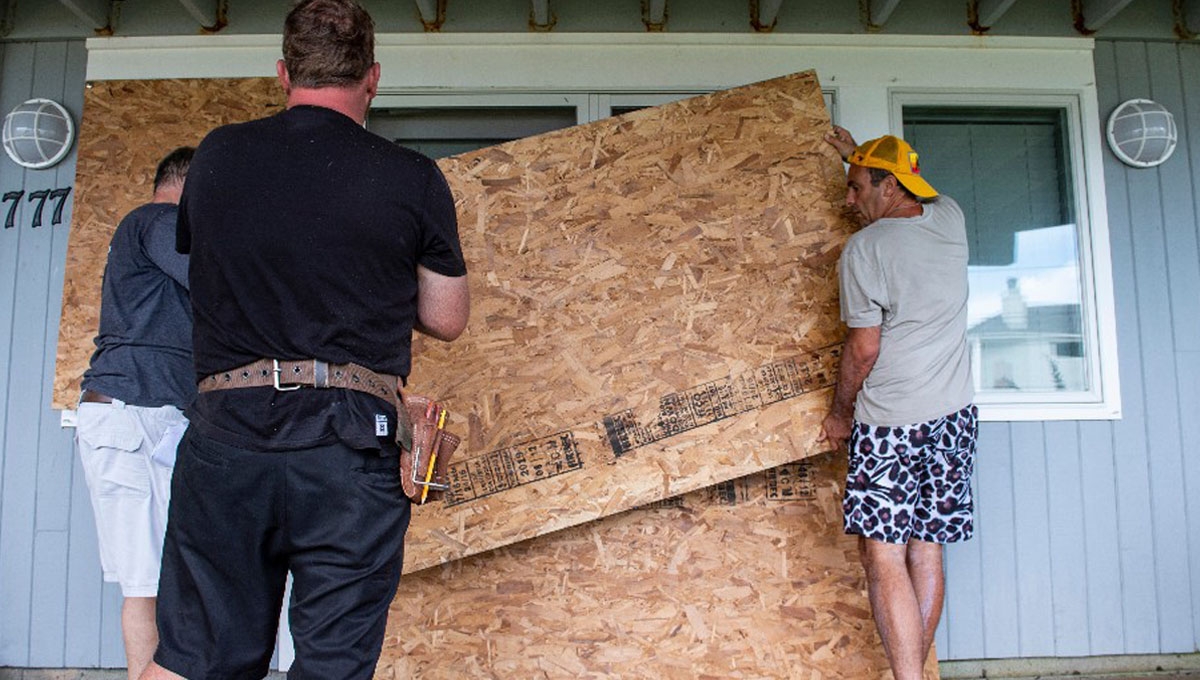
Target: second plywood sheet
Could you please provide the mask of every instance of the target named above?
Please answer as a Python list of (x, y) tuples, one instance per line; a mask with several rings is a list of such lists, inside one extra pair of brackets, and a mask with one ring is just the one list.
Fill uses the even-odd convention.
[[(842, 679), (883, 680), (891, 677), (871, 616), (855, 538), (842, 534), (840, 501), (846, 456), (833, 454), (811, 458), (496, 551), (403, 577), (391, 610), (383, 653), (374, 677), (381, 680), (488, 678), (651, 678), (656, 679), (735, 678), (807, 680)], [(926, 666), (926, 680), (938, 678), (935, 653)]]

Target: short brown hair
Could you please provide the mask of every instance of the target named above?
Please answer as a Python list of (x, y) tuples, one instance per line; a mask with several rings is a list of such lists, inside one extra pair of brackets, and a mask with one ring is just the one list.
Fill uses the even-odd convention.
[(194, 147), (184, 146), (175, 149), (162, 159), (157, 167), (153, 183), (154, 192), (168, 185), (178, 184), (183, 185), (195, 151)]
[(283, 56), (289, 79), (294, 86), (310, 88), (351, 85), (362, 80), (374, 64), (374, 23), (369, 14), (354, 0), (301, 0), (289, 13), (285, 21), (283, 43)]

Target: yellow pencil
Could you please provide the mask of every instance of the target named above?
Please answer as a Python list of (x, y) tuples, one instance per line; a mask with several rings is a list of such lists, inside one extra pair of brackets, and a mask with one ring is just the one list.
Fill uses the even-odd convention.
[[(420, 503), (425, 503), (429, 492), (429, 484), (432, 480), (437, 453), (436, 446), (431, 448), (429, 462), (425, 478), (425, 482), (420, 499)], [(439, 431), (443, 429), (446, 418), (446, 411), (443, 407), (440, 411), (436, 428)]]

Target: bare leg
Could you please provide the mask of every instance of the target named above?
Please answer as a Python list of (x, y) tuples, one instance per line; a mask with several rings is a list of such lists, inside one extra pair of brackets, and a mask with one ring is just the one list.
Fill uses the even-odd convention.
[(922, 611), (908, 569), (908, 549), (906, 545), (891, 544), (871, 539), (860, 538), (860, 550), (867, 577), (869, 597), (874, 618), (887, 656), (896, 680), (921, 680), (924, 666)]
[(923, 650), (922, 659), (926, 659), (932, 646), (934, 636), (942, 611), (944, 595), (944, 578), (942, 562), (943, 548), (939, 544), (913, 539), (908, 543), (907, 558), (908, 573), (916, 595), (920, 611), (923, 631)]
[(128, 597), (123, 600), (121, 619), (128, 675), (129, 680), (136, 680), (150, 663), (158, 643), (158, 636), (156, 624), (156, 597)]
[(142, 674), (139, 680), (187, 680), (179, 675), (165, 669), (152, 661)]

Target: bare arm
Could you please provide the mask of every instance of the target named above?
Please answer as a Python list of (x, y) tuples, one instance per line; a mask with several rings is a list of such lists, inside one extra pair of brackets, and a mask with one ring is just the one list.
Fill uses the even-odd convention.
[(880, 345), (881, 326), (859, 328), (850, 328), (845, 341), (840, 362), (838, 379), (831, 408), (823, 422), (822, 429), (817, 441), (829, 441), (840, 445), (850, 437), (855, 400), (878, 357)]
[(466, 327), (469, 314), (469, 294), (466, 276), (452, 277), (438, 274), (418, 264), (417, 270), (418, 280), (418, 297), (416, 330), (439, 340), (450, 341), (458, 337)]

